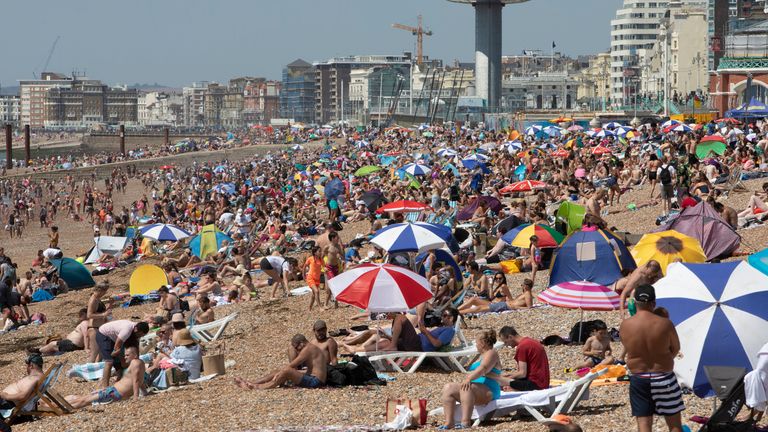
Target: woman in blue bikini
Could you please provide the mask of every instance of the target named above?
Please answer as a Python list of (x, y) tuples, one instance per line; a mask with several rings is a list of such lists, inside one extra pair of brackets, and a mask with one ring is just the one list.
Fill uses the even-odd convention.
[[(484, 405), (500, 397), (501, 388), (496, 380), (502, 374), (498, 352), (492, 348), (496, 342), (496, 333), (492, 330), (485, 330), (476, 338), (476, 346), (481, 356), (479, 360), (471, 365), (469, 369), (470, 372), (461, 383), (449, 383), (444, 386), (442, 396), (445, 418), (445, 424), (437, 429), (441, 430), (470, 428), (471, 424), (471, 416), (475, 405)], [(455, 424), (454, 414), (457, 402), (461, 404), (461, 424)]]

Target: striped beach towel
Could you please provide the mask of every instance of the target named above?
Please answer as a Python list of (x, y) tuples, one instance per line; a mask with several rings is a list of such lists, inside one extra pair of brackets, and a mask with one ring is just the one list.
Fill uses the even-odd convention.
[[(80, 378), (89, 381), (98, 381), (102, 376), (105, 363), (103, 362), (99, 362), (95, 363), (90, 363), (75, 365), (67, 372), (67, 376), (71, 378)], [(153, 357), (151, 353), (147, 353), (140, 356), (139, 358), (146, 363), (151, 363)]]

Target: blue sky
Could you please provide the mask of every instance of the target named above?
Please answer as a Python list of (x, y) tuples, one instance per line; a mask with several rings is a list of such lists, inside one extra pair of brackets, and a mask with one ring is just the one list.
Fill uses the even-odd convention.
[[(425, 54), (450, 62), (454, 59), (472, 62), (474, 49), (474, 16), (471, 7), (441, 0), (109, 0), (4, 0), (2, 7), (3, 23), (0, 27), (0, 83), (4, 86), (16, 85), (17, 80), (31, 77), (33, 71), (40, 72), (53, 41), (61, 36), (48, 69), (61, 72), (85, 71), (89, 77), (112, 83), (159, 83), (180, 87), (196, 80), (225, 81), (230, 77), (246, 75), (279, 79), (283, 65), (297, 58), (313, 61), (339, 55), (362, 54), (399, 54), (405, 51), (415, 51), (415, 37), (404, 31), (391, 29), (392, 22), (415, 25), (417, 14), (423, 14), (425, 26), (436, 33), (425, 41)], [(533, 0), (527, 3), (507, 6), (504, 10), (503, 54), (518, 54), (524, 49), (541, 49), (549, 52), (553, 40), (557, 50), (569, 55), (588, 54), (608, 50), (610, 22), (622, 0)]]

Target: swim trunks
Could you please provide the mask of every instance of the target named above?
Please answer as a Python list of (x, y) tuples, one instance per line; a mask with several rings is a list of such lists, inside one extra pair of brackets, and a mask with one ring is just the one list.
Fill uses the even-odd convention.
[(334, 265), (326, 264), (325, 269), (326, 267), (326, 279), (329, 280), (333, 278), (339, 274), (340, 273), (338, 265)]
[(489, 311), (492, 312), (500, 312), (509, 310), (509, 307), (506, 301), (501, 301), (503, 302), (493, 302), (489, 304)]
[(633, 417), (646, 417), (654, 415), (671, 416), (684, 410), (685, 408), (682, 398), (682, 393), (675, 375), (672, 371), (668, 373), (643, 373), (630, 375), (630, 404)]
[(308, 374), (304, 374), (301, 379), (302, 380), (298, 383), (298, 387), (314, 389), (312, 388), (319, 388), (323, 386), (323, 383), (316, 377), (312, 375)]
[(98, 391), (98, 399), (94, 402), (103, 404), (120, 401), (122, 399), (122, 395), (118, 392), (114, 386), (112, 386)]

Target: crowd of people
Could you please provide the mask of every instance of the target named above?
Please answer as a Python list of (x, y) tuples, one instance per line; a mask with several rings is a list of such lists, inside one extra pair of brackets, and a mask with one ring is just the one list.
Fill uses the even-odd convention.
[[(414, 253), (391, 253), (369, 242), (383, 227), (414, 219), (451, 228), (457, 244), (449, 251), (457, 266), (440, 264), (434, 247), (419, 262), (435, 297), (405, 314), (362, 314), (353, 318), (391, 319), (391, 325), (333, 340), (321, 320), (314, 325), (314, 341), (299, 333), (290, 340), (288, 363), (253, 381), (237, 379), (235, 384), (248, 389), (269, 389), (290, 383), (307, 389), (325, 386), (328, 366), (336, 364), (338, 355), (372, 351), (435, 351), (451, 345), (459, 316), (533, 308), (537, 290), (547, 286), (544, 274), (553, 250), (534, 234), (521, 246), (501, 239), (512, 228), (499, 223), (508, 220), (553, 226), (553, 211), (565, 201), (584, 205), (586, 227), (610, 228), (604, 218), (619, 205), (637, 208), (623, 197), (628, 190), (647, 188), (648, 206), (657, 206), (661, 220), (682, 208), (707, 200), (733, 228), (762, 223), (759, 216), (768, 209), (765, 195), (755, 194), (740, 214), (726, 204), (721, 187), (735, 172), (746, 178), (766, 175), (767, 124), (711, 123), (677, 131), (674, 124), (646, 124), (628, 134), (606, 127), (608, 133), (570, 129), (491, 132), (482, 128), (443, 127), (348, 130), (312, 145), (303, 144), (305, 131), (279, 136), (287, 148), (239, 161), (195, 162), (188, 166), (166, 166), (140, 173), (135, 166), (116, 167), (107, 179), (66, 177), (56, 181), (26, 177), (0, 180), (0, 213), (9, 237), (24, 236), (23, 224), (49, 230), (49, 240), (24, 278), (16, 278), (16, 265), (2, 253), (0, 296), (4, 318), (15, 323), (31, 320), (27, 306), (34, 292), (54, 283), (49, 260), (60, 256), (58, 230), (65, 218), (92, 225), (94, 235), (126, 236), (131, 227), (155, 223), (171, 224), (196, 234), (212, 224), (227, 238), (205, 257), (182, 239), (150, 250), (135, 238), (129, 253), (99, 259), (120, 266), (142, 255), (160, 254), (170, 284), (158, 289), (159, 309), (140, 322), (110, 319), (111, 306), (102, 302), (108, 285), (100, 283), (81, 312), (79, 325), (64, 339), (33, 348), (28, 362), (29, 382), (40, 375), (43, 355), (83, 349), (89, 361), (106, 363), (98, 394), (67, 396), (74, 407), (138, 397), (159, 378), (144, 379), (176, 360), (191, 378), (199, 378), (201, 349), (185, 327), (214, 320), (214, 306), (289, 295), (291, 282), (303, 280), (309, 289), (306, 309), (339, 307), (327, 285), (330, 280), (364, 262), (385, 262), (418, 270)], [(631, 373), (630, 402), (640, 430), (649, 432), (653, 413), (665, 416), (671, 431), (680, 430), (681, 394), (670, 372), (680, 346), (673, 325), (656, 307), (652, 284), (662, 276), (658, 263), (652, 260), (613, 284), (633, 316), (620, 326), (623, 354), (614, 356), (606, 328), (597, 328), (583, 347), (583, 364), (574, 362), (574, 369), (625, 362)], [(550, 372), (546, 351), (538, 341), (522, 336), (510, 325), (481, 332), (475, 343), (481, 357), (461, 383), (447, 384), (442, 393), (447, 429), (469, 425), (472, 406), (485, 404), (509, 390), (528, 391), (549, 388)], [(156, 326), (159, 342), (148, 365), (139, 359), (139, 340)], [(516, 371), (505, 374), (494, 346), (498, 340), (515, 349)], [(126, 194), (131, 178), (141, 182), (141, 198), (117, 209), (115, 194)], [(726, 149), (697, 157), (697, 142), (717, 133)], [(380, 205), (404, 200), (425, 204), (419, 211), (378, 213)], [(516, 180), (542, 181), (546, 187), (510, 192), (503, 188)], [(508, 285), (509, 273), (529, 273), (517, 291)], [(18, 402), (29, 388), (22, 383), (4, 401)], [(339, 232), (355, 228), (354, 239), (343, 243)], [(461, 424), (454, 423), (455, 402), (461, 402)], [(112, 365), (118, 380), (110, 386)], [(87, 251), (66, 251), (68, 255), (80, 256)], [(146, 151), (147, 158), (163, 153)]]

